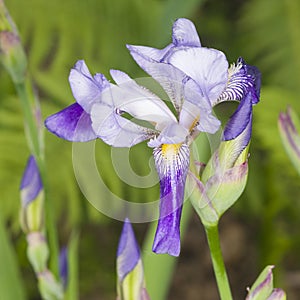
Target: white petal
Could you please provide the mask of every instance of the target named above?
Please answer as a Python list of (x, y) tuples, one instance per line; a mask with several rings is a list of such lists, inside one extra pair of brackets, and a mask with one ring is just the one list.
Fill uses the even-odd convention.
[(219, 96), (226, 86), (228, 74), (227, 72), (228, 68), (228, 63), (224, 54), (220, 51), (213, 49), (203, 48), (189, 48), (177, 51), (172, 54), (169, 59), (170, 63), (181, 70), (197, 82), (201, 90), (203, 95), (209, 99), (211, 103), (215, 101)]
[(153, 132), (134, 123), (128, 120), (117, 114), (113, 108), (103, 104), (94, 104), (91, 111), (92, 126), (94, 131), (96, 135), (100, 138), (106, 143), (112, 146), (117, 147), (130, 147), (153, 136)]
[(110, 89), (109, 93), (103, 93), (102, 97), (104, 102), (111, 102), (113, 106), (120, 110), (129, 113), (133, 117), (142, 120), (148, 121), (155, 124), (157, 129), (161, 128), (164, 124), (177, 121), (174, 115), (163, 101), (154, 94), (144, 87), (139, 85), (126, 74), (120, 71), (111, 70), (111, 74), (115, 81), (121, 85), (114, 87)]
[(180, 113), (179, 124), (180, 124), (190, 131), (197, 125), (200, 119), (200, 108), (188, 101), (184, 101), (181, 112)]

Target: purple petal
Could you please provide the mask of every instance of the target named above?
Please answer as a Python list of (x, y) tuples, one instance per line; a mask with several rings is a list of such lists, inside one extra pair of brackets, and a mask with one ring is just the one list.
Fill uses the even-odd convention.
[(194, 80), (198, 84), (200, 91), (200, 97), (209, 99), (210, 103), (214, 103), (226, 86), (228, 77), (227, 71), (228, 69), (228, 63), (224, 54), (220, 51), (214, 49), (202, 48), (189, 48), (177, 51), (172, 54), (169, 59), (170, 64), (178, 68)]
[(68, 252), (67, 247), (65, 247), (61, 249), (59, 257), (59, 272), (63, 287), (66, 288), (68, 280)]
[(188, 146), (184, 144), (170, 145), (166, 144), (154, 149), (154, 156), (156, 168), (160, 179), (160, 196), (161, 200), (160, 205), (160, 215), (153, 245), (153, 251), (156, 253), (167, 253), (173, 256), (178, 256), (180, 252), (180, 221), (184, 196), (185, 183), (189, 166), (189, 150)]
[(121, 117), (119, 110), (116, 109), (103, 104), (95, 104), (93, 107), (91, 112), (92, 124), (94, 131), (97, 135), (97, 137), (101, 138), (106, 144), (116, 147), (131, 147), (139, 143), (152, 137), (156, 132), (138, 125), (125, 118)]
[(101, 98), (101, 94), (102, 90), (103, 90), (109, 86), (109, 83), (105, 77), (101, 74), (96, 74), (94, 78), (93, 78), (88, 69), (84, 61), (80, 60), (75, 64), (74, 68), (70, 71), (69, 80), (73, 95), (76, 100), (84, 110), (88, 113), (90, 112), (91, 108), (94, 103), (100, 102)]
[(174, 47), (175, 46), (184, 46), (197, 47), (201, 47), (201, 45), (200, 40), (195, 27), (193, 23), (189, 20), (184, 18), (180, 18), (175, 21), (173, 27), (173, 35), (172, 33)]
[(131, 272), (137, 264), (140, 258), (140, 251), (130, 222), (127, 218), (124, 223), (123, 228), (119, 242), (117, 253), (117, 270), (119, 281), (121, 281), (125, 278), (127, 274)]
[(253, 96), (250, 91), (246, 96), (240, 103), (237, 109), (231, 117), (226, 125), (223, 135), (223, 141), (226, 141), (235, 139), (239, 136), (241, 136), (241, 140), (239, 142), (242, 151), (248, 144), (250, 140), (252, 131), (252, 102)]
[(91, 125), (91, 120), (90, 115), (86, 113), (80, 105), (75, 103), (55, 114), (48, 117), (45, 121), (45, 125), (47, 129), (51, 132), (55, 134), (59, 137), (69, 141), (78, 142), (84, 142), (95, 139), (97, 137), (94, 132)]
[(253, 97), (252, 99), (252, 103), (255, 104), (259, 101), (260, 93), (260, 73), (256, 67), (252, 66), (246, 64), (242, 58), (237, 59), (237, 63), (232, 65), (229, 70), (229, 74), (228, 83), (225, 90), (222, 93), (217, 100), (213, 105), (223, 101), (234, 100), (240, 101), (246, 95), (251, 92)]
[(30, 156), (27, 163), (21, 182), (20, 186), (22, 206), (25, 207), (38, 196), (38, 195), (43, 188), (42, 182), (37, 164), (35, 159), (34, 156)]

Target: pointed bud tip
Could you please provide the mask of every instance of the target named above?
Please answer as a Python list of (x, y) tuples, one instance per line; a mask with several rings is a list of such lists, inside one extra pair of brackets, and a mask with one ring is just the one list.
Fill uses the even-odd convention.
[(37, 164), (35, 159), (34, 156), (30, 156), (24, 171), (20, 186), (22, 205), (24, 207), (26, 207), (29, 203), (35, 199), (43, 188), (42, 182)]

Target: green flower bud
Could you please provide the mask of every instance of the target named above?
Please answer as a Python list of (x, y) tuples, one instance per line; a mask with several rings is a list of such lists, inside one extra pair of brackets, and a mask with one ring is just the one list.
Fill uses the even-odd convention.
[(60, 283), (55, 279), (53, 275), (50, 271), (47, 270), (38, 274), (38, 281), (39, 289), (43, 299), (46, 300), (56, 300), (63, 299), (64, 294), (63, 293), (63, 289)]
[(27, 250), (27, 255), (30, 262), (34, 269), (35, 273), (39, 273), (47, 269), (47, 263), (49, 256), (49, 251), (47, 243), (45, 237), (42, 233), (38, 232), (32, 232), (27, 235), (27, 241), (28, 245)]
[(253, 285), (248, 291), (248, 296), (247, 294), (246, 300), (284, 300), (286, 299), (286, 295), (284, 291), (280, 289), (274, 289), (273, 286), (273, 275), (272, 270), (275, 266), (267, 266), (261, 273)]
[(27, 66), (27, 61), (25, 53), (23, 48), (21, 44), (20, 38), (15, 25), (10, 16), (5, 6), (3, 1), (0, 1), (0, 60), (3, 65), (6, 69), (16, 84), (24, 80), (24, 78)]
[(279, 130), (282, 142), (287, 153), (294, 166), (300, 175), (300, 134), (299, 136), (300, 128), (300, 121), (295, 112), (289, 107), (286, 113), (280, 113), (278, 121)]

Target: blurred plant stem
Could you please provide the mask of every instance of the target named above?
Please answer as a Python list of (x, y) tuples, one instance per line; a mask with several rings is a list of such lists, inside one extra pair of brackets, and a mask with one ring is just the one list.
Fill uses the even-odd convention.
[(231, 300), (232, 298), (230, 287), (222, 254), (218, 229), (218, 225), (213, 226), (205, 226), (205, 229), (211, 256), (215, 275), (219, 291), (220, 297), (223, 300)]
[(48, 195), (48, 188), (44, 155), (44, 149), (40, 114), (39, 105), (38, 101), (35, 97), (30, 79), (26, 76), (25, 76), (23, 81), (14, 82), (16, 90), (20, 99), (24, 117), (25, 131), (30, 150), (34, 155), (36, 159), (42, 179), (45, 192), (45, 212), (46, 222), (47, 238), (49, 242), (50, 252), (50, 268), (54, 275), (58, 277), (58, 257), (59, 253), (57, 233), (53, 213), (53, 207)]
[[(25, 133), (31, 153), (35, 156), (42, 179), (46, 195), (47, 191), (47, 187), (46, 172), (44, 156), (44, 152), (43, 137), (42, 133), (43, 129), (38, 99), (34, 93), (27, 66), (28, 66), (26, 54), (22, 45), (20, 37), (16, 27), (5, 6), (4, 2), (0, 0), (0, 61), (9, 74), (14, 84), (20, 100), (24, 118)], [(58, 243), (51, 201), (46, 197), (45, 203), (46, 209), (46, 228), (51, 254), (50, 262), (51, 270), (57, 277), (58, 273)]]

